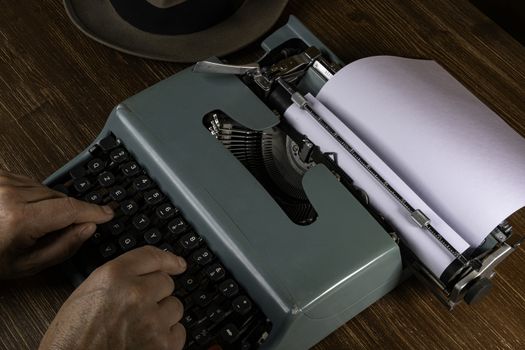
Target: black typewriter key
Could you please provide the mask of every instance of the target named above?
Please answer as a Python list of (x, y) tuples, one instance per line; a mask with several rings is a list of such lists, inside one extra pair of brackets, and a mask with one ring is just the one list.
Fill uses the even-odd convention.
[(221, 336), (222, 339), (228, 343), (232, 344), (236, 341), (239, 335), (239, 331), (236, 326), (230, 323), (223, 327), (220, 332)]
[(162, 243), (164, 244), (161, 244), (158, 248), (164, 251), (173, 253), (174, 251), (174, 250), (171, 244), (167, 243)]
[(220, 264), (216, 263), (211, 265), (205, 269), (205, 273), (208, 278), (213, 281), (218, 281), (225, 277), (225, 270)]
[(84, 197), (85, 201), (90, 202), (88, 203), (98, 204), (102, 203), (103, 198), (102, 197), (100, 193), (96, 191), (95, 191), (88, 194)]
[(102, 242), (102, 233), (97, 231), (90, 237), (91, 242), (94, 244), (98, 244)]
[(223, 320), (227, 315), (226, 309), (219, 305), (212, 305), (208, 307), (206, 311), (208, 319), (212, 322), (217, 323)]
[(201, 290), (194, 293), (193, 296), (195, 303), (201, 307), (205, 307), (209, 305), (213, 300), (214, 295), (210, 293), (203, 290)]
[(85, 168), (81, 165), (80, 165), (73, 168), (69, 171), (70, 176), (74, 179), (84, 177), (86, 174), (87, 173)]
[(101, 254), (103, 258), (108, 258), (114, 255), (117, 251), (117, 250), (116, 246), (112, 243), (108, 243), (102, 245), (99, 250), (100, 250), (100, 254)]
[(110, 135), (100, 140), (99, 143), (98, 143), (103, 152), (107, 152), (119, 146), (119, 142), (118, 141), (113, 135)]
[(91, 184), (89, 180), (86, 178), (78, 178), (73, 181), (73, 185), (77, 192), (82, 193), (86, 192), (87, 190), (91, 188)]
[(135, 201), (131, 200), (126, 200), (121, 203), (121, 208), (122, 212), (126, 215), (133, 215), (139, 210), (139, 206), (138, 205)]
[(153, 184), (152, 180), (146, 175), (141, 175), (134, 180), (133, 183), (134, 186), (137, 191), (143, 191), (149, 189)]
[(187, 312), (189, 313), (185, 313), (184, 317), (182, 318), (181, 322), (185, 327), (186, 329), (191, 328), (197, 324), (197, 319), (195, 315), (194, 316), (192, 312)]
[(109, 192), (110, 197), (115, 201), (119, 202), (125, 199), (127, 195), (127, 193), (125, 189), (123, 187), (119, 186), (114, 186), (116, 187), (111, 188)]
[(115, 182), (115, 177), (111, 172), (105, 171), (98, 176), (98, 180), (99, 184), (103, 187), (108, 187), (112, 186)]
[(132, 223), (135, 228), (140, 231), (143, 230), (148, 227), (150, 223), (150, 219), (144, 214), (138, 214), (132, 219)]
[(176, 208), (172, 205), (168, 203), (164, 203), (157, 208), (156, 211), (157, 216), (161, 219), (168, 219), (172, 217), (177, 214), (178, 210), (177, 208)]
[(201, 248), (193, 253), (192, 256), (192, 260), (198, 264), (202, 266), (203, 266), (209, 263), (212, 259), (212, 255), (209, 250), (205, 248)]
[(181, 283), (183, 288), (188, 292), (191, 292), (198, 288), (199, 284), (197, 277), (190, 275), (186, 276), (184, 276), (180, 279), (180, 283)]
[(224, 296), (228, 298), (233, 296), (237, 294), (239, 290), (239, 288), (236, 282), (231, 279), (227, 279), (218, 286), (219, 290)]
[(244, 315), (249, 312), (252, 308), (252, 304), (249, 298), (243, 295), (235, 298), (232, 302), (232, 306), (234, 310), (238, 313), (242, 315)]
[(188, 227), (187, 223), (181, 218), (176, 218), (172, 220), (171, 220), (168, 225), (168, 229), (172, 234), (177, 235), (178, 235), (186, 231)]
[(130, 177), (132, 177), (140, 173), (141, 169), (136, 162), (133, 161), (126, 163), (120, 167), (124, 175)]
[(124, 223), (120, 220), (116, 219), (118, 220), (111, 221), (109, 224), (109, 230), (112, 235), (117, 236), (124, 232), (125, 227)]
[(147, 243), (151, 245), (154, 245), (160, 242), (162, 238), (162, 235), (158, 229), (154, 228), (149, 230), (144, 234), (144, 238)]
[(191, 249), (196, 248), (199, 244), (199, 237), (196, 233), (192, 232), (190, 232), (182, 237), (179, 242), (186, 249)]
[(128, 160), (128, 155), (127, 151), (122, 148), (118, 148), (111, 151), (110, 155), (110, 159), (114, 162), (117, 163), (121, 163), (127, 160)]
[(207, 329), (203, 327), (199, 328), (192, 332), (192, 336), (195, 341), (201, 346), (205, 345), (209, 343), (211, 339), (211, 335)]
[(88, 162), (88, 164), (87, 167), (90, 173), (97, 174), (104, 170), (105, 166), (105, 162), (102, 160), (98, 158), (96, 158)]
[(163, 197), (162, 193), (158, 190), (156, 189), (152, 189), (154, 190), (147, 191), (144, 195), (144, 199), (147, 204), (153, 205), (159, 203), (161, 200), (162, 202)]
[(119, 244), (122, 249), (122, 250), (127, 251), (135, 247), (137, 243), (134, 237), (130, 235), (125, 235), (121, 237), (120, 237), (118, 241), (119, 241)]

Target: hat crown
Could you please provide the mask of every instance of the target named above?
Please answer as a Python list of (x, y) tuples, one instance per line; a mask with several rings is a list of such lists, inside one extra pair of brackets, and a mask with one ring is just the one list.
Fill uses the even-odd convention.
[(145, 0), (148, 2), (152, 5), (159, 8), (169, 8), (185, 2), (188, 0)]

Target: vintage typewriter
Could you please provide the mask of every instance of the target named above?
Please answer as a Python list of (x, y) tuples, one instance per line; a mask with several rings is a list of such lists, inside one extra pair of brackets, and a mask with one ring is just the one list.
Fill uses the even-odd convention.
[[(66, 266), (69, 275), (77, 285), (97, 266), (133, 248), (148, 244), (185, 256), (189, 264), (188, 272), (176, 278), (176, 294), (185, 304), (184, 324), (187, 330), (187, 349), (206, 349), (216, 345), (226, 349), (307, 349), (390, 291), (406, 276), (413, 273), (425, 281), (450, 309), (463, 300), (474, 302), (489, 291), (494, 267), (516, 247), (506, 242), (512, 231), (505, 222), (498, 226), (480, 248), (466, 256), (459, 253), (457, 268), (445, 278), (433, 274), (405, 245), (402, 237), (367, 200), (367, 193), (353, 185), (352, 175), (342, 172), (334, 155), (320, 152), (319, 148), (285, 121), (281, 114), (293, 103), (315, 116), (303, 96), (307, 91), (314, 94), (342, 67), (342, 62), (294, 17), (262, 43), (267, 52), (257, 64), (230, 67), (217, 61), (202, 62), (130, 98), (115, 108), (100, 135), (87, 149), (50, 177), (45, 183), (75, 197), (94, 203), (112, 203), (117, 209), (116, 219), (104, 225)], [(422, 214), (412, 210), (413, 220), (424, 228), (430, 226)]]

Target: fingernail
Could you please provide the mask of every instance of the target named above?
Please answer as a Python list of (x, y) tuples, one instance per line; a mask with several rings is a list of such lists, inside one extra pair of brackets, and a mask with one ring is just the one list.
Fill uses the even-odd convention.
[(112, 208), (108, 206), (103, 206), (102, 208), (105, 213), (108, 214), (113, 215), (113, 213), (114, 213)]
[(178, 257), (179, 261), (179, 263), (183, 269), (186, 269), (187, 265), (186, 261), (184, 261), (186, 260), (180, 257)]

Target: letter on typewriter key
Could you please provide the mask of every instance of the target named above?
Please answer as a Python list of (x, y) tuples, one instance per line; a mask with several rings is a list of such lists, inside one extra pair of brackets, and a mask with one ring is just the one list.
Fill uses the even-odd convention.
[(122, 249), (122, 250), (126, 251), (130, 250), (135, 247), (137, 242), (136, 241), (134, 237), (130, 235), (125, 235), (119, 238), (119, 243)]
[(159, 206), (156, 211), (157, 215), (160, 219), (168, 219), (174, 216), (178, 211), (174, 206), (168, 203), (166, 203)]
[(137, 163), (136, 163), (132, 161), (121, 166), (121, 169), (124, 175), (130, 177), (132, 177), (138, 174), (141, 170)]
[(103, 187), (108, 187), (112, 186), (115, 182), (115, 177), (111, 172), (105, 171), (106, 172), (102, 172), (98, 177), (98, 180), (99, 184)]
[(247, 313), (251, 310), (252, 306), (251, 302), (247, 296), (242, 295), (237, 297), (233, 300), (232, 305), (233, 309), (240, 314), (243, 315)]
[(141, 191), (149, 189), (153, 184), (151, 179), (146, 175), (142, 175), (140, 176), (134, 180), (133, 184), (135, 188), (137, 191)]
[(97, 174), (104, 170), (105, 166), (105, 162), (97, 157), (89, 162), (87, 166), (89, 171), (94, 174)]
[(239, 289), (237, 284), (236, 283), (236, 282), (231, 279), (227, 279), (219, 285), (219, 289), (222, 294), (226, 297), (228, 298), (233, 296), (237, 294)]
[(146, 228), (147, 228), (150, 223), (150, 219), (144, 214), (139, 214), (133, 218), (132, 223), (135, 228), (140, 231), (145, 229)]
[(225, 277), (225, 270), (220, 264), (216, 263), (206, 268), (205, 272), (208, 277), (213, 281), (218, 281)]
[(116, 186), (112, 188), (109, 193), (110, 197), (115, 201), (119, 202), (125, 199), (127, 194), (125, 189), (123, 187), (119, 186)]
[(110, 159), (116, 163), (121, 163), (127, 160), (128, 159), (128, 155), (127, 151), (121, 148), (117, 148), (110, 153)]
[(152, 205), (159, 203), (163, 198), (163, 196), (159, 190), (155, 189), (149, 191), (144, 194), (144, 200), (145, 200), (147, 204)]
[(239, 331), (236, 326), (232, 324), (229, 324), (222, 328), (222, 329), (220, 333), (222, 338), (228, 343), (232, 343), (236, 341), (239, 334)]
[(158, 229), (154, 228), (149, 230), (144, 234), (144, 238), (147, 243), (151, 245), (154, 245), (160, 242), (162, 238), (162, 235)]
[(127, 200), (123, 202), (122, 201), (121, 208), (122, 212), (126, 215), (133, 215), (137, 212), (139, 208), (137, 203), (135, 201), (131, 200)]

